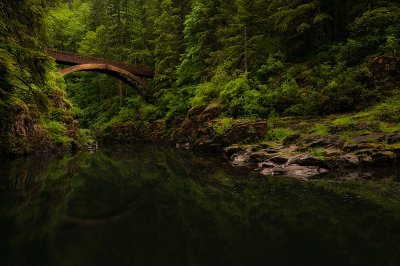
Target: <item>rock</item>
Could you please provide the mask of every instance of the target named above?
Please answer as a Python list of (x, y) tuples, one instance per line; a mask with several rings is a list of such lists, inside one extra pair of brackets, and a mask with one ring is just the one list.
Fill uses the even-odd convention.
[(279, 153), (279, 150), (278, 149), (270, 148), (265, 150), (267, 151), (266, 152), (269, 154), (274, 154)]
[(343, 148), (343, 151), (348, 152), (352, 152), (357, 150), (358, 148), (358, 144), (347, 144), (349, 145), (345, 145)]
[(390, 135), (387, 139), (387, 143), (389, 144), (393, 144), (399, 142), (400, 142), (400, 131), (398, 131)]
[(382, 141), (385, 139), (385, 135), (381, 133), (373, 133), (371, 134), (365, 134), (352, 139), (353, 142), (357, 144), (363, 143), (376, 142)]
[(250, 162), (255, 163), (263, 162), (264, 161), (269, 160), (272, 156), (273, 155), (266, 153), (268, 152), (263, 151), (259, 151), (257, 152), (251, 153), (249, 157)]
[(327, 137), (322, 137), (314, 141), (310, 144), (307, 146), (310, 148), (315, 148), (320, 147), (327, 148), (331, 147), (335, 147), (342, 148), (345, 142), (344, 140), (338, 137), (334, 136), (325, 136)]
[(360, 150), (379, 150), (381, 146), (379, 144), (371, 143), (360, 143), (358, 144), (350, 144), (343, 147), (343, 150), (347, 152), (354, 152)]
[(234, 154), (245, 151), (247, 149), (243, 146), (238, 145), (234, 145), (232, 146), (231, 146), (224, 148), (224, 152), (227, 157), (229, 158)]
[(229, 128), (222, 134), (215, 132), (214, 126), (217, 120), (213, 120), (193, 128), (188, 129), (180, 132), (179, 135), (179, 139), (188, 141), (195, 147), (200, 148), (219, 147), (223, 147), (234, 143), (249, 142), (253, 142), (260, 139), (264, 138), (267, 133), (267, 122), (262, 120), (261, 121), (243, 120), (232, 120), (232, 123)]
[(321, 159), (316, 158), (312, 156), (306, 155), (308, 154), (302, 154), (304, 155), (297, 156), (293, 158), (292, 157), (290, 161), (289, 159), (288, 165), (295, 164), (302, 166), (311, 166), (326, 167), (326, 163)]
[(178, 130), (174, 133), (172, 138), (177, 142), (182, 143), (191, 142), (189, 143), (194, 143), (197, 141), (207, 144), (207, 141), (211, 139), (212, 131), (212, 125), (211, 121), (215, 119), (219, 116), (222, 111), (224, 107), (219, 101), (213, 101), (206, 107), (194, 107), (188, 111), (187, 117), (184, 120), (179, 126), (177, 125)]
[(357, 156), (353, 154), (346, 154), (344, 155), (339, 157), (339, 160), (344, 162), (345, 164), (343, 165), (344, 167), (349, 166), (358, 166), (360, 165), (360, 161), (358, 157), (359, 156)]
[(400, 60), (398, 57), (382, 56), (378, 56), (371, 62), (370, 67), (374, 80), (383, 80), (387, 81), (392, 80), (398, 80), (399, 76), (398, 70), (400, 67)]
[(326, 173), (329, 171), (326, 169), (314, 166), (302, 166), (293, 164), (285, 168), (286, 172), (285, 174), (292, 177), (301, 177), (308, 178), (316, 176), (322, 174)]
[(188, 143), (184, 143), (186, 144), (181, 145), (181, 147), (186, 149), (190, 149), (190, 144)]
[(293, 134), (295, 135), (291, 135), (287, 137), (283, 140), (283, 145), (285, 146), (289, 146), (295, 143), (296, 143), (297, 140), (301, 138), (301, 135), (299, 134)]
[(304, 178), (308, 178), (323, 174), (328, 172), (328, 170), (326, 169), (314, 166), (302, 166), (294, 164), (284, 167), (267, 168), (262, 170), (261, 173), (263, 175), (273, 175), (277, 176), (282, 175), (303, 179)]
[(369, 123), (361, 122), (363, 123), (358, 123), (343, 125), (333, 125), (328, 127), (328, 132), (331, 134), (336, 134), (345, 131), (357, 131), (366, 130), (375, 131), (379, 130), (380, 124), (377, 122), (373, 122)]
[(289, 158), (282, 156), (275, 156), (271, 158), (270, 161), (278, 164), (286, 164), (289, 160)]
[(257, 144), (256, 147), (260, 149), (269, 149), (270, 147), (270, 145), (265, 143), (259, 143), (261, 144)]
[(341, 133), (339, 132), (354, 130), (354, 125), (352, 124), (350, 125), (336, 125), (328, 126), (328, 131), (331, 135), (332, 134)]
[(249, 161), (249, 154), (247, 153), (243, 153), (241, 154), (237, 154), (233, 155), (232, 161), (232, 165), (238, 167), (248, 166), (250, 162)]
[(258, 164), (258, 167), (261, 168), (273, 168), (277, 167), (277, 165), (271, 162), (262, 162)]
[(274, 169), (270, 168), (266, 168), (264, 169), (259, 173), (266, 176), (273, 175), (274, 175)]
[(373, 164), (373, 160), (371, 156), (360, 156), (359, 158), (362, 164), (366, 164), (368, 165)]
[(235, 120), (230, 129), (222, 136), (215, 136), (213, 141), (225, 144), (241, 142), (246, 141), (252, 141), (264, 138), (267, 133), (267, 121), (262, 121), (240, 120)]
[(334, 149), (328, 148), (323, 151), (323, 156), (330, 157), (334, 157), (341, 156), (343, 152), (339, 149)]
[(238, 167), (242, 167), (247, 166), (251, 164), (250, 157), (250, 156), (252, 152), (252, 148), (248, 146), (244, 150), (244, 146), (243, 149), (243, 150), (231, 155), (230, 158), (232, 165)]
[(378, 131), (380, 128), (380, 123), (378, 122), (372, 122), (368, 123), (362, 122), (363, 123), (358, 123), (354, 125), (354, 130), (359, 130), (357, 131), (365, 130), (374, 131)]
[(393, 152), (389, 151), (382, 151), (371, 155), (372, 162), (375, 164), (389, 164), (394, 162), (396, 158), (396, 156)]
[(373, 150), (367, 149), (362, 149), (355, 151), (355, 154), (358, 155), (366, 155), (370, 156), (374, 154), (375, 152)]

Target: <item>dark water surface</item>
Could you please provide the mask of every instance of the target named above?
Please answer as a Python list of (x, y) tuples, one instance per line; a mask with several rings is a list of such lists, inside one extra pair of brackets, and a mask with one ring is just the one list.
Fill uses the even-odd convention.
[(400, 265), (400, 184), (396, 172), (391, 170), (385, 174), (385, 178), (375, 178), (375, 174), (368, 174), (368, 179), (344, 179), (340, 177), (306, 182), (282, 177), (262, 177), (242, 173), (206, 156), (195, 155), (190, 151), (178, 150), (164, 146), (142, 145), (104, 148), (95, 153), (82, 153), (57, 157), (36, 157), (0, 162), (0, 265), (204, 265)]

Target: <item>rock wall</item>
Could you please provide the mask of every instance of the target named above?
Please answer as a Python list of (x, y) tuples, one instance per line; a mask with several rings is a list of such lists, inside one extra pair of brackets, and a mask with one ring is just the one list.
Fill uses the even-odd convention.
[(229, 120), (223, 132), (219, 132), (217, 129), (219, 121), (218, 118), (225, 107), (217, 101), (213, 101), (206, 108), (192, 108), (185, 119), (176, 130), (171, 139), (180, 146), (216, 150), (221, 150), (225, 147), (231, 144), (236, 143), (254, 142), (265, 137), (267, 133), (267, 122), (264, 120), (259, 120), (257, 121), (241, 119), (233, 120)]

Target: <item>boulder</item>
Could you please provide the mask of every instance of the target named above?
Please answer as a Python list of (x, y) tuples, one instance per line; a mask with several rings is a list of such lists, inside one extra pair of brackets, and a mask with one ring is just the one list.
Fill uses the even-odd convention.
[(318, 175), (324, 174), (328, 172), (328, 170), (326, 169), (315, 166), (303, 166), (295, 164), (293, 164), (288, 166), (282, 167), (267, 168), (263, 169), (260, 173), (263, 175), (283, 176), (287, 176), (296, 178), (305, 179), (317, 176)]
[(249, 153), (238, 153), (240, 154), (236, 154), (232, 155), (231, 159), (232, 161), (232, 165), (237, 167), (241, 167), (248, 166), (250, 163), (249, 159), (250, 155)]
[(275, 156), (270, 159), (271, 162), (279, 164), (285, 164), (289, 161), (289, 157), (284, 157), (286, 156), (278, 155), (280, 156)]
[(308, 145), (309, 148), (315, 148), (319, 147), (326, 148), (335, 147), (339, 148), (343, 147), (343, 146), (345, 142), (344, 140), (338, 137), (334, 136), (326, 136), (317, 139)]
[(399, 142), (400, 142), (400, 131), (398, 131), (388, 136), (387, 141), (388, 144), (393, 144)]
[(274, 156), (272, 155), (267, 152), (263, 150), (261, 151), (259, 151), (251, 153), (249, 157), (250, 162), (255, 163), (263, 162), (269, 160), (269, 159)]
[(287, 137), (283, 140), (283, 145), (285, 146), (289, 146), (296, 143), (301, 137), (301, 135), (299, 134), (293, 134), (295, 135), (291, 135)]
[(278, 167), (278, 165), (274, 163), (270, 162), (262, 162), (258, 164), (258, 167), (261, 168), (274, 168)]
[(358, 157), (359, 156), (357, 156), (353, 154), (346, 154), (339, 157), (339, 161), (344, 163), (343, 166), (344, 167), (355, 167), (360, 165), (360, 161)]
[(234, 146), (229, 146), (225, 148), (224, 147), (224, 151), (223, 149), (225, 155), (229, 158), (234, 154), (245, 151), (247, 149), (242, 145), (232, 145)]
[(327, 166), (323, 159), (321, 159), (311, 156), (307, 154), (303, 154), (292, 158), (288, 161), (287, 165), (296, 164), (302, 166), (310, 166), (325, 167)]
[(375, 153), (370, 156), (372, 160), (373, 164), (377, 165), (382, 164), (390, 164), (395, 162), (396, 158), (396, 154), (390, 151), (380, 151), (382, 152)]

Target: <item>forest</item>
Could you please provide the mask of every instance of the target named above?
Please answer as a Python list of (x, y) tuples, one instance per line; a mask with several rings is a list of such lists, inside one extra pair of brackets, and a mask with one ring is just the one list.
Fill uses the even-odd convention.
[[(384, 0), (377, 1), (357, 0), (346, 1), (332, 0), (79, 0), (1, 0), (0, 5), (0, 148), (2, 153), (21, 154), (42, 150), (54, 150), (81, 146), (95, 138), (109, 140), (116, 136), (122, 139), (159, 139), (185, 142), (197, 133), (183, 133), (178, 130), (198, 110), (219, 109), (213, 120), (213, 134), (224, 135), (236, 122), (266, 120), (275, 127), (266, 136), (267, 140), (281, 140), (295, 132), (286, 125), (280, 125), (278, 121), (305, 121), (318, 119), (324, 123), (307, 125), (320, 135), (326, 133), (327, 123), (354, 129), (362, 121), (369, 131), (393, 133), (400, 129), (400, 77), (400, 2)], [(49, 48), (149, 67), (155, 71), (154, 79), (147, 80), (151, 90), (143, 97), (143, 88), (130, 86), (104, 74), (88, 72), (78, 72), (63, 78), (58, 74), (60, 67), (46, 52)], [(382, 121), (377, 126), (371, 122)]]
[[(400, 0), (36, 0), (0, 0), (0, 265), (56, 266), (61, 265), (263, 265), (352, 266), (400, 265)], [(128, 65), (151, 74), (137, 76), (122, 68)], [(56, 59), (59, 54), (69, 55), (71, 61)], [(89, 61), (72, 62), (72, 57)]]

